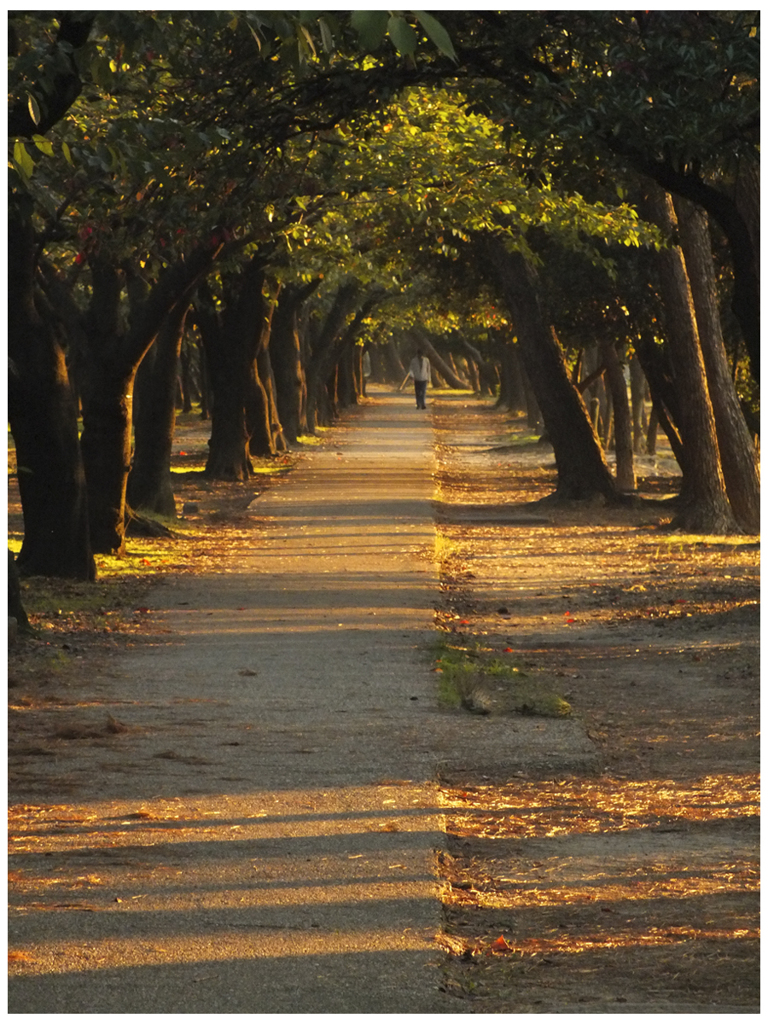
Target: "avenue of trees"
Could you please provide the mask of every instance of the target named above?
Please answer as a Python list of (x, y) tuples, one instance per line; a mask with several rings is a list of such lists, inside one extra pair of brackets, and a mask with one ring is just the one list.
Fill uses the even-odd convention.
[[(375, 377), (399, 382), (414, 345), (425, 346), (442, 381), (496, 395), (499, 405), (525, 411), (553, 445), (559, 480), (554, 498), (624, 501), (635, 488), (634, 458), (663, 429), (683, 472), (674, 526), (699, 533), (758, 532), (759, 230), (759, 16), (758, 12), (456, 11), (434, 12), (11, 12), (9, 16), (9, 422), (17, 453), (25, 539), (17, 562), (23, 572), (92, 580), (95, 553), (123, 553), (126, 525), (135, 513), (175, 515), (170, 462), (177, 399), (200, 399), (211, 428), (206, 474), (213, 479), (247, 479), (254, 458), (275, 455), (334, 418), (364, 393), (363, 351), (369, 352)], [(652, 401), (651, 423), (642, 420), (646, 394)]]

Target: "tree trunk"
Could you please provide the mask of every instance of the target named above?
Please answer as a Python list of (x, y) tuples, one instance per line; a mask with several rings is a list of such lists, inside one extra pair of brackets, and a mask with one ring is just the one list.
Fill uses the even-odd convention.
[(23, 604), (18, 568), (12, 551), (9, 548), (7, 568), (8, 572), (7, 586), (8, 596), (8, 615), (16, 620), (17, 626), (20, 632), (30, 632), (31, 628), (27, 614)]
[(130, 314), (128, 330), (120, 331), (119, 311), (124, 275), (106, 258), (94, 253), (89, 259), (92, 283), (91, 302), (84, 321), (87, 344), (84, 362), (82, 399), (83, 427), (81, 442), (88, 491), (91, 538), (94, 551), (115, 554), (124, 553), (127, 476), (130, 470), (133, 387), (138, 367), (172, 309), (179, 303), (188, 303), (192, 292), (223, 246), (214, 239), (209, 245), (201, 246), (185, 259), (180, 259), (163, 270), (155, 284), (147, 288), (137, 274), (128, 279)]
[(496, 388), (500, 381), (498, 370), (495, 364), (484, 359), (481, 353), (465, 339), (462, 338), (462, 345), (469, 354), (477, 367), (478, 383), (478, 391), (484, 389), (489, 396), (496, 397)]
[(604, 451), (608, 451), (612, 447), (613, 435), (613, 395), (610, 387), (605, 388), (605, 402), (601, 405), (602, 431), (600, 436)]
[(369, 348), (371, 360), (371, 381), (382, 384), (386, 382), (388, 378), (384, 354), (384, 348), (382, 344), (375, 342)]
[(309, 329), (306, 340), (309, 357), (306, 361), (307, 389), (307, 414), (310, 430), (314, 430), (316, 426), (324, 426), (333, 421), (335, 404), (335, 368), (339, 352), (343, 346), (341, 339), (345, 331), (346, 319), (355, 307), (359, 293), (359, 284), (351, 280), (339, 288), (329, 311), (321, 325), (313, 331)]
[(384, 347), (384, 358), (386, 365), (386, 372), (389, 380), (395, 382), (399, 385), (405, 376), (406, 370), (394, 339), (390, 338), (386, 343)]
[(263, 294), (267, 266), (261, 255), (256, 253), (238, 279), (236, 292), (230, 290), (226, 297), (223, 315), (216, 314), (210, 293), (204, 290), (196, 316), (203, 340), (212, 399), (211, 418), (211, 434), (205, 475), (211, 479), (230, 480), (246, 480), (254, 474), (249, 452), (250, 434), (246, 416), (246, 405), (250, 403), (251, 427), (255, 426), (255, 404), (260, 394), (249, 390), (255, 387), (260, 389), (263, 436), (270, 436), (266, 398), (254, 369), (261, 332), (270, 312), (270, 305)]
[(85, 478), (78, 439), (77, 408), (68, 378), (65, 357), (51, 324), (41, 317), (34, 301), (35, 242), (30, 207), (23, 198), (13, 196), (8, 209), (9, 245), (8, 286), (12, 300), (8, 304), (8, 407), (9, 421), (16, 448), (20, 496), (24, 519), (24, 539), (18, 561), (19, 569), (26, 573), (93, 581), (96, 572), (90, 540)]
[(522, 356), (519, 344), (516, 348), (525, 393), (526, 405), (525, 409), (526, 415), (526, 426), (532, 431), (538, 431), (543, 427), (543, 423), (541, 411), (538, 404), (534, 390), (525, 368), (525, 362)]
[(674, 204), (677, 217), (681, 244), (691, 288), (698, 330), (715, 421), (720, 458), (728, 498), (737, 522), (746, 533), (760, 533), (760, 486), (756, 453), (730, 373), (722, 333), (716, 295), (716, 286), (706, 214), (699, 208), (677, 197)]
[(698, 171), (677, 168), (662, 158), (648, 155), (644, 150), (636, 149), (633, 141), (616, 136), (608, 143), (614, 150), (626, 157), (635, 169), (653, 181), (658, 191), (672, 193), (702, 207), (718, 225), (725, 236), (730, 250), (733, 272), (733, 290), (731, 307), (740, 327), (749, 356), (752, 373), (758, 382), (760, 377), (760, 304), (759, 249), (752, 240), (759, 237), (754, 226), (759, 222), (759, 171), (746, 163), (752, 159), (745, 156), (740, 176), (741, 181), (735, 198), (719, 186), (713, 186), (700, 177)]
[(210, 419), (210, 412), (212, 403), (210, 383), (206, 355), (202, 340), (202, 335), (200, 335), (200, 340), (197, 346), (199, 358), (199, 370), (200, 396), (201, 410), (200, 419), (206, 421)]
[(179, 366), (183, 401), (182, 402), (182, 412), (188, 414), (192, 412), (193, 404), (195, 397), (200, 398), (202, 390), (199, 386), (194, 363), (195, 347), (189, 336), (183, 338), (180, 353)]
[(270, 422), (274, 446), (277, 453), (288, 451), (288, 443), (280, 419), (275, 380), (272, 365), (271, 345), (260, 353), (257, 360), (260, 377), (264, 383), (267, 392), (270, 414)]
[(503, 378), (503, 386), (506, 390), (506, 397), (503, 403), (511, 412), (520, 414), (527, 413), (527, 403), (525, 379), (517, 348), (510, 338), (503, 343), (500, 350)]
[[(350, 352), (358, 339), (363, 322), (386, 294), (385, 290), (377, 287), (372, 289), (359, 305), (359, 283), (352, 281), (340, 287), (327, 317), (308, 345), (312, 357), (307, 362), (308, 419), (311, 430), (316, 424), (326, 425), (334, 421), (338, 415), (340, 378), (339, 365), (345, 354)], [(348, 316), (357, 305), (357, 310), (351, 322), (347, 323)]]
[(128, 479), (127, 500), (132, 508), (173, 518), (177, 517), (170, 465), (174, 436), (176, 412), (174, 398), (186, 312), (185, 304), (180, 304), (171, 311), (154, 344), (142, 361), (136, 375), (134, 410), (134, 455), (132, 468)]
[(451, 388), (463, 390), (469, 390), (468, 382), (462, 380), (452, 371), (450, 367), (431, 343), (425, 332), (419, 329), (415, 329), (411, 332), (412, 338), (412, 345), (415, 355), (415, 350), (420, 347), (429, 359), (432, 367), (437, 370)]
[(94, 551), (121, 556), (125, 553), (125, 515), (127, 480), (131, 462), (131, 435), (133, 386), (136, 372), (133, 367), (127, 372), (120, 368), (113, 369), (104, 363), (92, 361), (85, 377), (82, 395), (83, 429), (81, 437), (81, 446), (86, 475), (91, 525), (91, 541)]
[(549, 439), (553, 446), (559, 481), (554, 497), (566, 499), (587, 499), (599, 493), (609, 500), (616, 498), (615, 484), (580, 394), (570, 380), (563, 353), (552, 326), (542, 307), (538, 275), (522, 254), (508, 251), (502, 239), (487, 234), (479, 239), (483, 260), (512, 317), (522, 361), (535, 394)]
[(13, 300), (8, 303), (9, 358), (8, 410), (11, 432), (15, 440), (20, 494), (26, 530), (18, 564), (25, 573), (89, 580), (95, 579), (95, 565), (90, 544), (86, 490), (77, 430), (77, 405), (70, 386), (65, 358), (52, 323), (39, 312), (35, 296), (35, 244), (30, 205), (25, 198), (13, 196), (9, 205), (9, 292)]
[(338, 359), (338, 400), (340, 407), (344, 408), (357, 404), (358, 400), (358, 395), (355, 368), (355, 350), (359, 347), (352, 343), (341, 353)]
[(208, 373), (211, 404), (210, 412), (211, 432), (205, 474), (214, 479), (246, 480), (254, 473), (248, 452), (249, 439), (245, 422), (245, 383), (249, 369), (246, 359), (238, 360), (232, 347), (235, 339), (231, 337), (225, 342), (222, 325), (217, 322), (217, 317), (198, 307), (196, 317), (201, 331)]
[(652, 407), (648, 422), (646, 437), (646, 451), (648, 455), (655, 456), (656, 452), (657, 436), (659, 420), (657, 409)]
[(481, 391), (481, 387), (477, 364), (471, 356), (466, 356), (467, 376), (471, 388), (475, 395), (480, 395)]
[(259, 458), (268, 458), (276, 454), (271, 426), (270, 403), (266, 388), (259, 372), (258, 359), (254, 359), (249, 368), (247, 386), (244, 399), (245, 427), (248, 443), (247, 447), (249, 455)]
[[(96, 572), (90, 540), (86, 483), (78, 440), (77, 409), (69, 388), (64, 353), (48, 334), (46, 324), (30, 322), (35, 331), (28, 335), (30, 343), (23, 355), (18, 352), (19, 333), (17, 325), (11, 325), (9, 331), (9, 352), (13, 364), (9, 376), (9, 422), (16, 449), (19, 489), (24, 521), (24, 538), (18, 561), (20, 570), (26, 574), (93, 580)], [(19, 316), (11, 314), (9, 320), (17, 320)]]
[[(717, 445), (714, 416), (709, 394), (691, 293), (682, 253), (678, 246), (670, 245), (657, 253), (660, 292), (664, 306), (670, 357), (677, 391), (681, 398), (679, 428), (685, 452), (683, 471), (685, 479), (684, 506), (673, 522), (672, 526), (692, 533), (725, 534), (739, 531), (727, 498)], [(648, 218), (659, 226), (668, 237), (673, 237), (677, 227), (671, 197), (655, 185), (649, 185), (644, 206)]]
[(669, 362), (668, 347), (657, 344), (652, 334), (644, 331), (635, 339), (635, 351), (648, 385), (653, 403), (652, 412), (653, 429), (649, 429), (646, 442), (647, 454), (656, 454), (657, 426), (661, 426), (668, 440), (674, 456), (683, 474), (681, 486), (681, 498), (685, 501), (685, 452), (680, 434), (676, 424), (680, 421), (679, 398), (675, 390), (673, 377)]
[[(250, 395), (256, 397), (258, 407), (263, 400), (263, 419), (257, 412), (258, 431), (252, 428), (251, 416), (247, 414), (246, 419), (251, 437), (249, 447), (250, 455), (265, 457), (287, 450), (287, 444), (280, 420), (276, 398), (274, 376), (271, 361), (271, 330), (275, 304), (271, 301), (261, 326), (256, 358), (252, 368), (251, 387)], [(247, 406), (248, 414), (251, 406)]]
[(635, 354), (630, 361), (630, 373), (632, 418), (633, 448), (635, 453), (640, 454), (644, 449), (645, 409), (645, 400), (646, 382), (639, 361)]
[[(299, 307), (311, 294), (311, 290), (285, 287), (281, 291), (278, 304), (273, 314), (270, 347), (270, 354), (274, 377), (278, 411), (285, 435), (289, 442), (295, 444), (300, 436), (308, 433), (306, 410), (306, 378), (302, 357), (298, 320)], [(310, 288), (315, 289), (319, 282), (313, 282)]]
[(616, 481), (618, 489), (623, 492), (631, 492), (636, 490), (631, 414), (623, 368), (612, 342), (601, 343), (601, 354), (607, 368), (606, 373), (611, 394), (614, 413), (614, 426), (616, 465)]

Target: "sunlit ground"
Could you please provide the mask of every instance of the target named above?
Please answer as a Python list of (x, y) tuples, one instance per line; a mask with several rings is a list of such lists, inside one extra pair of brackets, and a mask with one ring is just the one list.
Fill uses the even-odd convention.
[[(12, 974), (44, 974), (168, 964), (199, 964), (256, 958), (435, 949), (435, 928), (418, 927), (434, 913), (434, 880), (428, 850), (437, 844), (437, 813), (431, 788), (414, 786), (404, 780), (382, 781), (381, 785), (354, 789), (271, 793), (145, 801), (141, 804), (14, 806), (10, 813), (10, 910), (13, 933), (9, 951)], [(56, 914), (55, 939), (49, 938), (46, 919)]]
[[(665, 518), (662, 508), (614, 509), (595, 503), (528, 505), (551, 492), (555, 474), (551, 448), (530, 443), (519, 421), (493, 439), (484, 416), (447, 412), (437, 423), (445, 448), (439, 458), (438, 490), (443, 512), (436, 553), (442, 569), (443, 602), (440, 623), (454, 644), (507, 661), (559, 688), (600, 755), (605, 774), (577, 778), (556, 767), (561, 751), (552, 749), (553, 771), (534, 767), (501, 785), (445, 786), (449, 847), (441, 865), (445, 884), (445, 984), (464, 1013), (635, 1013), (755, 1012), (759, 999), (759, 629), (759, 538), (681, 535), (658, 528)], [(676, 490), (664, 461), (641, 461), (644, 491), (657, 496)], [(544, 521), (512, 526), (520, 513), (537, 514)]]
[[(532, 1001), (525, 1012), (558, 1012), (595, 999), (634, 1000), (642, 993), (649, 998), (755, 1004), (758, 997), (759, 883), (759, 776), (750, 773), (713, 775), (683, 784), (654, 779), (637, 782), (607, 777), (561, 781), (520, 780), (512, 785), (446, 789), (450, 851), (445, 859), (447, 923), (444, 945), (458, 960), (447, 983), (457, 994), (484, 997), (476, 1012), (497, 1012), (513, 998)], [(470, 840), (471, 861), (463, 853), (465, 840)]]

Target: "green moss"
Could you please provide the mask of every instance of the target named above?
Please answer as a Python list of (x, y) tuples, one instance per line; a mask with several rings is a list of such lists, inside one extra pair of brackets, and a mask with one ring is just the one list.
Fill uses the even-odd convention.
[(571, 707), (552, 685), (551, 680), (542, 673), (523, 671), (514, 661), (497, 658), (489, 648), (479, 645), (466, 646), (449, 642), (447, 637), (442, 637), (433, 645), (435, 669), (439, 676), (438, 687), (438, 701), (448, 707), (466, 706), (476, 710), (481, 707), (486, 713), (512, 713), (550, 717), (564, 717), (571, 714)]

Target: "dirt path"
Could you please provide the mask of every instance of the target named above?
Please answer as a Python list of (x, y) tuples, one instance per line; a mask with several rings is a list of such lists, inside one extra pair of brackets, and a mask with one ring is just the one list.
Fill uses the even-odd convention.
[[(551, 450), (526, 440), (523, 424), (510, 431), (497, 414), (443, 401), (439, 422), (443, 551), (444, 628), (455, 645), (513, 659), (533, 677), (558, 685), (599, 750), (603, 772), (582, 776), (528, 766), (513, 778), (496, 776), (493, 784), (472, 774), (447, 777), (442, 796), (449, 807), (446, 904), (447, 988), (472, 1012), (698, 1013), (757, 1012), (759, 1004), (759, 608), (759, 547), (754, 538), (678, 538), (658, 530), (661, 514), (646, 507), (636, 512), (520, 505), (545, 494), (551, 485)], [(545, 525), (509, 525), (532, 511), (549, 519)], [(644, 480), (645, 491), (663, 491), (664, 477)]]
[(440, 921), (434, 883), (434, 849), (439, 843), (432, 752), (420, 737), (433, 704), (429, 671), (418, 654), (431, 630), (435, 584), (432, 567), (431, 428), (402, 397), (362, 413), (365, 429), (336, 432), (333, 447), (315, 453), (286, 481), (253, 506), (252, 549), (223, 575), (178, 581), (152, 597), (164, 641), (116, 659), (111, 674), (89, 684), (93, 708), (73, 715), (81, 726), (110, 712), (122, 731), (76, 744), (60, 739), (54, 754), (59, 778), (68, 788), (68, 807), (17, 809), (18, 841), (11, 864), (23, 899), (12, 919), (12, 948), (17, 950), (9, 1001), (14, 1012), (426, 1012), (440, 1007), (434, 943)]
[[(457, 400), (438, 403), (438, 494), (434, 504), (432, 415), (411, 410), (410, 399), (379, 393), (287, 478), (253, 503), (237, 551), (207, 576), (176, 579), (151, 597), (154, 636), (131, 652), (93, 663), (71, 689), (21, 706), (11, 754), (11, 1008), (13, 1012), (747, 1012), (756, 1005), (755, 953), (756, 550), (745, 545), (670, 546), (647, 526), (593, 509), (578, 523), (568, 511), (543, 524), (508, 503), (545, 493), (551, 475), (540, 449), (507, 445), (503, 418)], [(483, 659), (486, 649), (519, 665), (538, 693), (553, 691), (572, 704), (571, 717), (510, 713), (491, 686), (477, 715), (449, 705), (435, 663), (447, 640)]]

